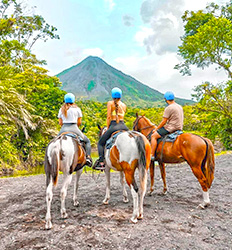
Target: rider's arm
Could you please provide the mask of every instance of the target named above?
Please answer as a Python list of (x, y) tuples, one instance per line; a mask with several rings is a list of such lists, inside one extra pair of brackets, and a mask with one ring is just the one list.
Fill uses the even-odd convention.
[(109, 128), (111, 120), (111, 104), (109, 101), (107, 104), (107, 119), (106, 124), (107, 122), (107, 128)]
[(62, 126), (63, 125), (63, 121), (62, 118), (59, 118), (59, 125)]
[(78, 128), (81, 124), (82, 122), (82, 117), (79, 117), (77, 121)]
[(168, 118), (163, 117), (163, 118), (160, 124), (157, 126), (156, 130), (157, 130), (162, 127), (167, 123), (168, 119)]

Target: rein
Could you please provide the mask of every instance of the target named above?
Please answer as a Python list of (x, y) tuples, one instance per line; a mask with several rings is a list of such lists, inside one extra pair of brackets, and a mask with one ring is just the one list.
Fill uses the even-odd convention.
[[(134, 126), (133, 125), (133, 130), (137, 130), (139, 132), (146, 129), (151, 128), (156, 125), (153, 124), (139, 129), (138, 127), (138, 123), (141, 118), (143, 118), (143, 116), (139, 116), (141, 117), (138, 117)], [(153, 133), (154, 129), (152, 129), (150, 133), (146, 136), (149, 140), (150, 141), (152, 133)], [(137, 125), (137, 129), (135, 128)]]

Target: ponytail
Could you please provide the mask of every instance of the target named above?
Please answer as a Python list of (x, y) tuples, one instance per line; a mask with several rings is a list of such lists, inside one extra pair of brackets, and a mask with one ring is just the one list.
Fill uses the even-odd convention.
[(70, 107), (77, 107), (77, 105), (76, 104), (64, 103), (61, 108), (61, 110), (62, 114), (66, 117), (64, 118), (67, 118), (67, 112)]
[(119, 108), (118, 101), (120, 99), (115, 98), (113, 99), (114, 101), (115, 106), (116, 118), (116, 122), (118, 123), (119, 122), (118, 111), (118, 106)]

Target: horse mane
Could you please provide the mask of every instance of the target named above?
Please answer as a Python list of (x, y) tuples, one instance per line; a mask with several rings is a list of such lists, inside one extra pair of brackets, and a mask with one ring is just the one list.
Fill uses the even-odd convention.
[(149, 124), (150, 125), (154, 125), (150, 120), (150, 119), (144, 116), (143, 117)]
[(148, 124), (149, 126), (153, 126), (153, 124), (156, 128), (156, 125), (152, 122), (151, 122), (149, 118), (148, 118), (144, 115), (142, 115), (141, 118), (145, 118), (144, 119)]

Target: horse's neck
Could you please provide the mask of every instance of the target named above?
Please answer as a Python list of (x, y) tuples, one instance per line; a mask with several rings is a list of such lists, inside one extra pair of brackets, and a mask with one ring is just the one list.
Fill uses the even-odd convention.
[(147, 137), (156, 127), (155, 125), (145, 118), (144, 119), (143, 124), (140, 125), (142, 125), (141, 132), (143, 134)]
[(146, 137), (157, 127), (154, 125), (152, 125), (147, 128), (145, 128), (141, 131), (143, 135), (144, 134)]

